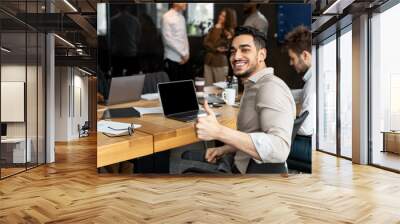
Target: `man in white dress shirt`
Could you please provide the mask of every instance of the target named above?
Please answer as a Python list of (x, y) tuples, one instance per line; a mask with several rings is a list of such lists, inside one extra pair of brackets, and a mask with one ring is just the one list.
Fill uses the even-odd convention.
[(187, 3), (173, 3), (172, 8), (167, 12), (163, 15), (161, 23), (161, 30), (162, 38), (164, 46), (164, 63), (165, 69), (171, 81), (181, 80), (190, 78), (185, 76), (185, 65), (189, 59), (189, 45), (186, 28), (186, 24), (185, 19), (182, 13), (187, 7)]
[(288, 53), (290, 60), (290, 65), (293, 66), (297, 73), (303, 76), (303, 80), (305, 83), (301, 92), (295, 95), (295, 101), (301, 104), (301, 109), (299, 114), (301, 115), (303, 112), (308, 111), (309, 115), (304, 122), (302, 126), (299, 130), (297, 134), (302, 135), (308, 136), (313, 135), (315, 128), (316, 124), (315, 120), (316, 114), (316, 81), (311, 68), (312, 63), (311, 46), (311, 41), (312, 35), (309, 29), (303, 26), (298, 26), (294, 30), (287, 34), (285, 40)]

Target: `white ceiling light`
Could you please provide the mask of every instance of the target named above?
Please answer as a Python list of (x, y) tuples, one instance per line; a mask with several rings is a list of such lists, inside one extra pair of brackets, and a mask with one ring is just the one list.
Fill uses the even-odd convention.
[(97, 6), (97, 35), (101, 36), (105, 36), (107, 33), (107, 7), (106, 3), (98, 3)]
[(2, 47), (1, 48), (0, 47), (1, 51), (8, 53), (9, 53), (12, 51), (6, 48)]
[(60, 40), (69, 46), (73, 48), (75, 48), (75, 45), (74, 45), (70, 42), (60, 36), (56, 34), (53, 35), (58, 38)]
[(78, 11), (68, 0), (63, 0), (65, 4), (67, 4), (69, 7), (70, 8), (75, 12), (79, 12)]

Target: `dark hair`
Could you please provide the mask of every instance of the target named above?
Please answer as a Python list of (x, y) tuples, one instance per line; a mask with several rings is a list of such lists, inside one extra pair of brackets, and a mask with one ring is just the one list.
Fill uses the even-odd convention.
[(309, 51), (307, 52), (311, 53), (312, 37), (311, 31), (306, 27), (302, 25), (297, 27), (286, 35), (285, 38), (285, 43), (287, 51), (289, 49), (299, 55), (300, 54), (304, 51)]
[(224, 26), (226, 30), (233, 33), (233, 32), (237, 26), (237, 20), (236, 11), (230, 8), (223, 8), (220, 12), (225, 11), (226, 15), (225, 23)]
[(253, 36), (254, 40), (254, 43), (257, 49), (258, 50), (264, 48), (266, 48), (266, 37), (264, 33), (260, 31), (255, 28), (248, 26), (240, 26), (235, 29), (235, 35), (234, 37), (241, 35), (249, 35)]

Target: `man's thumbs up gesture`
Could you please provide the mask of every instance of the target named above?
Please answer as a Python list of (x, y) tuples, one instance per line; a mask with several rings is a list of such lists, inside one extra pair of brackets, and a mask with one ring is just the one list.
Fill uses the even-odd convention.
[(207, 100), (205, 100), (204, 103), (204, 108), (207, 114), (207, 116), (203, 116), (198, 118), (196, 123), (197, 135), (200, 140), (203, 140), (208, 141), (217, 139), (221, 132), (221, 126), (217, 120), (214, 112), (209, 108)]

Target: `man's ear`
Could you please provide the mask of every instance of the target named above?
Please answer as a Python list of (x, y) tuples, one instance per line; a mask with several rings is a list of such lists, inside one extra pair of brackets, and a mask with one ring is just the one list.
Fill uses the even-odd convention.
[(311, 53), (307, 51), (303, 51), (302, 53), (302, 57), (303, 61), (307, 62), (311, 64), (312, 58), (312, 57)]
[(267, 57), (267, 49), (265, 48), (263, 48), (259, 50), (259, 58), (263, 60), (261, 61), (265, 61)]
[(305, 51), (302, 51), (301, 56), (302, 58), (301, 59), (305, 61), (306, 60), (312, 59), (311, 58), (311, 54), (307, 51), (303, 50)]

